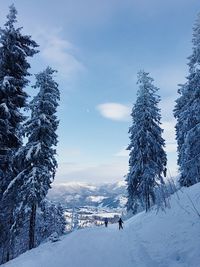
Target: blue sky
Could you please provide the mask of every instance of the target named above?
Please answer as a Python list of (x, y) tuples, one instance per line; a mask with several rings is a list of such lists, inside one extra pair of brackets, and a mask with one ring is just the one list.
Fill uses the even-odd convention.
[[(128, 154), (125, 149), (129, 142), (128, 129), (131, 124), (129, 113), (132, 106), (135, 101), (137, 88), (136, 79), (138, 70), (143, 69), (148, 72), (155, 79), (155, 85), (159, 87), (162, 100), (160, 106), (162, 110), (164, 134), (168, 156), (168, 167), (173, 175), (177, 173), (176, 160), (176, 145), (174, 137), (174, 121), (172, 113), (174, 102), (177, 96), (177, 83), (184, 83), (187, 72), (187, 58), (191, 53), (192, 28), (197, 14), (200, 10), (200, 2), (196, 0), (170, 0), (166, 1), (156, 0), (108, 0), (62, 0), (52, 1), (2, 0), (0, 4), (0, 25), (4, 24), (9, 4), (14, 3), (18, 11), (18, 17), (19, 25), (24, 27), (24, 32), (31, 35), (40, 44), (40, 53), (31, 60), (32, 68), (30, 73), (36, 73), (42, 70), (48, 65), (58, 70), (56, 79), (60, 86), (61, 98), (58, 114), (60, 120), (59, 133), (58, 158), (59, 166), (55, 182), (62, 183), (71, 181), (92, 182), (109, 182), (122, 180), (128, 169)], [(26, 88), (32, 96), (36, 93), (32, 88)]]

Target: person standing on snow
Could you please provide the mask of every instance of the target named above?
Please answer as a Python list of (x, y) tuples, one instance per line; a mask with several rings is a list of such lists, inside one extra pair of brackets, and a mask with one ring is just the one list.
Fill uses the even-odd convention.
[(118, 221), (119, 225), (119, 230), (122, 229), (123, 229), (123, 225), (122, 224), (124, 223), (120, 217)]
[(105, 227), (109, 226), (108, 225), (108, 219), (106, 217), (104, 220)]

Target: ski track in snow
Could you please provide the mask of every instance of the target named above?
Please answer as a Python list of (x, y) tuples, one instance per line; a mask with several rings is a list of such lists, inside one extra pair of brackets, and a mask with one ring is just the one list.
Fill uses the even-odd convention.
[(200, 255), (199, 251), (200, 245), (200, 219), (192, 209), (191, 203), (188, 200), (187, 194), (189, 194), (197, 208), (200, 212), (200, 183), (192, 187), (185, 189), (188, 193), (184, 195), (184, 191), (179, 193), (180, 201), (175, 194), (171, 199), (171, 209), (167, 209), (166, 212), (159, 211), (157, 215), (155, 210), (148, 213), (140, 213), (124, 223), (124, 229), (119, 231), (117, 224), (108, 226), (108, 228), (102, 227), (91, 228), (75, 231), (72, 233), (62, 237), (60, 241), (53, 243), (49, 242), (45, 243), (34, 249), (23, 254), (17, 258), (1, 266), (4, 267), (200, 267)]

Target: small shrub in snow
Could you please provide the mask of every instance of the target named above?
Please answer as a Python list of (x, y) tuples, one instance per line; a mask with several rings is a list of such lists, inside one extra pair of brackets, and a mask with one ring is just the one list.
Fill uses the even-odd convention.
[(49, 238), (50, 241), (52, 242), (56, 242), (60, 240), (59, 237), (58, 233), (56, 232), (55, 232), (52, 234), (51, 235)]

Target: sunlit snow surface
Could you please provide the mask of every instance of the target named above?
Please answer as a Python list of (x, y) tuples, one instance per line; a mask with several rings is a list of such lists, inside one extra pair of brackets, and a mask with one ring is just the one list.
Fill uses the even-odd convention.
[(171, 209), (167, 209), (166, 212), (160, 211), (156, 214), (155, 210), (148, 213), (141, 213), (126, 221), (123, 230), (119, 232), (117, 224), (107, 226), (109, 228), (97, 227), (79, 230), (65, 236), (59, 241), (55, 243), (45, 243), (37, 248), (25, 253), (7, 264), (2, 265), (2, 267), (196, 267), (200, 266), (200, 219), (194, 209), (194, 205), (200, 212), (200, 183), (188, 188), (186, 188), (171, 197)]

